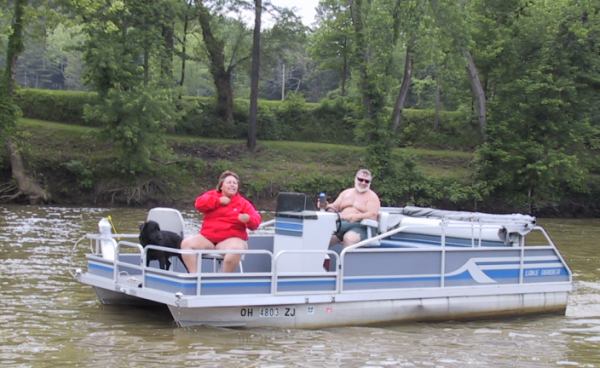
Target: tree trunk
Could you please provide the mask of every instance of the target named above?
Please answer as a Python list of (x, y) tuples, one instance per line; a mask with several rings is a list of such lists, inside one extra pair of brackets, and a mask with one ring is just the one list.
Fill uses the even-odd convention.
[[(9, 105), (14, 106), (14, 93), (15, 83), (14, 74), (19, 54), (23, 51), (23, 25), (24, 9), (27, 4), (27, 0), (16, 0), (14, 3), (14, 14), (12, 28), (12, 32), (9, 36), (5, 71), (1, 85), (7, 86), (4, 91), (0, 91), (0, 98), (5, 99)], [(17, 146), (10, 136), (5, 136), (5, 145), (8, 152), (11, 168), (12, 175), (15, 180), (18, 192), (10, 198), (14, 199), (21, 195), (27, 196), (31, 204), (48, 201), (49, 197), (48, 193), (39, 186), (34, 179), (27, 175), (23, 161)], [(2, 111), (10, 116), (5, 117), (10, 120), (13, 126), (16, 122), (16, 115), (11, 107), (8, 111)], [(7, 127), (0, 126), (0, 131)]]
[[(377, 85), (377, 78), (371, 78), (369, 67), (369, 46), (363, 21), (363, 4), (362, 0), (349, 0), (350, 9), (355, 41), (355, 58), (358, 64), (362, 101), (365, 111), (364, 125), (366, 133), (367, 153), (366, 162), (369, 167), (382, 182), (393, 174), (390, 156), (391, 143), (389, 131), (389, 120), (382, 117), (385, 100), (385, 93), (381, 87)], [(370, 8), (371, 2), (367, 0), (366, 6)]]
[(394, 107), (392, 118), (392, 132), (396, 133), (400, 126), (402, 118), (402, 113), (408, 93), (412, 78), (413, 66), (413, 56), (414, 38), (408, 42), (406, 51), (404, 71), (403, 78), (399, 92)]
[(343, 63), (341, 79), (341, 93), (340, 91), (341, 96), (346, 96), (346, 85), (348, 77), (349, 72), (348, 42), (348, 38), (344, 36), (343, 47)]
[(16, 0), (14, 3), (14, 11), (12, 27), (13, 31), (9, 37), (8, 42), (6, 65), (4, 80), (6, 84), (6, 94), (11, 98), (12, 98), (15, 86), (15, 75), (17, 60), (24, 48), (23, 41), (23, 23), (24, 9), (27, 4), (27, 0)]
[(147, 42), (144, 46), (143, 59), (143, 82), (144, 86), (147, 86), (149, 81), (149, 70), (150, 66), (149, 65), (150, 53), (149, 48), (150, 50), (150, 46)]
[[(363, 106), (368, 120), (374, 122), (382, 101), (380, 101), (374, 81), (369, 77), (368, 64), (369, 60), (367, 44), (362, 15), (362, 0), (349, 0), (352, 22), (354, 29), (354, 34), (356, 41), (356, 47), (358, 59), (358, 66), (360, 77), (360, 86)], [(375, 137), (370, 137), (371, 141)]]
[(251, 69), (251, 81), (249, 119), (248, 128), (247, 146), (248, 150), (254, 152), (256, 148), (257, 122), (257, 116), (258, 108), (257, 104), (258, 96), (259, 79), (260, 57), (260, 40), (261, 24), (262, 4), (262, 0), (254, 0), (255, 6), (255, 21), (253, 35), (252, 60)]
[(166, 87), (172, 87), (174, 83), (173, 68), (174, 42), (174, 26), (172, 23), (162, 24), (162, 34), (164, 45), (164, 53), (161, 57), (161, 80), (165, 83)]
[(214, 81), (217, 92), (217, 113), (228, 128), (233, 122), (233, 90), (231, 84), (231, 70), (225, 69), (224, 45), (223, 41), (218, 39), (213, 35), (210, 23), (211, 16), (208, 10), (204, 5), (201, 0), (197, 0), (196, 4), (198, 8), (198, 17), (202, 30), (203, 38), (210, 62), (210, 71)]
[(227, 70), (221, 70), (214, 76), (217, 93), (217, 103), (216, 110), (218, 115), (223, 121), (226, 127), (230, 127), (233, 122), (233, 91), (231, 85), (231, 72)]
[(440, 92), (440, 88), (439, 81), (436, 76), (435, 102), (435, 108), (434, 125), (434, 129), (435, 131), (439, 130), (440, 126), (440, 113), (441, 107)]
[(15, 198), (21, 195), (27, 196), (30, 203), (33, 204), (37, 204), (47, 202), (50, 198), (49, 194), (32, 178), (28, 176), (24, 166), (22, 158), (16, 144), (9, 138), (6, 139), (6, 146), (9, 156), (11, 165), (12, 175), (16, 182), (19, 191), (13, 197)]
[(285, 99), (286, 80), (286, 70), (285, 63), (286, 62), (282, 63), (282, 68), (281, 87), (281, 101), (284, 101)]
[(467, 69), (472, 90), (474, 98), (476, 101), (476, 111), (478, 115), (478, 119), (481, 133), (485, 140), (486, 134), (486, 98), (484, 90), (482, 86), (476, 66), (472, 56), (470, 52), (466, 48), (463, 52), (467, 62)]
[(191, 0), (187, 6), (187, 8), (185, 12), (183, 28), (182, 50), (181, 53), (181, 72), (180, 76), (179, 85), (181, 87), (184, 85), (186, 69), (187, 53), (187, 37), (188, 33), (190, 8), (192, 4)]

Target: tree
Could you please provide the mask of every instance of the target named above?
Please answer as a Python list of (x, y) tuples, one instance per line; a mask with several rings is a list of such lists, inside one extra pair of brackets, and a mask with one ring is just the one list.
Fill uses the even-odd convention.
[(401, 123), (402, 113), (408, 94), (413, 72), (414, 56), (414, 46), (415, 40), (412, 36), (406, 46), (405, 63), (403, 76), (401, 84), (394, 106), (392, 117), (392, 132), (396, 132)]
[[(376, 175), (384, 180), (388, 177), (393, 176), (393, 168), (390, 164), (390, 157), (389, 152), (391, 148), (388, 119), (384, 117), (385, 92), (388, 85), (385, 76), (391, 62), (391, 52), (389, 48), (390, 40), (385, 37), (386, 34), (380, 31), (390, 24), (385, 22), (389, 9), (385, 8), (386, 3), (370, 2), (364, 4), (362, 0), (352, 0), (350, 4), (353, 29), (353, 41), (355, 45), (355, 52), (354, 56), (358, 70), (360, 91), (362, 99), (362, 104), (365, 118), (363, 124), (367, 146), (367, 164)], [(376, 33), (381, 37), (375, 37)]]
[(351, 34), (352, 26), (350, 14), (350, 7), (347, 2), (336, 0), (321, 0), (317, 8), (317, 17), (319, 25), (311, 37), (310, 53), (321, 68), (335, 70), (338, 75), (340, 95), (345, 97), (347, 93), (347, 83), (350, 76), (350, 59), (352, 43), (351, 40)]
[(159, 160), (168, 154), (163, 134), (167, 126), (177, 119), (173, 89), (165, 83), (164, 58), (169, 46), (165, 41), (161, 18), (169, 0), (147, 2), (138, 0), (116, 1), (111, 3), (81, 2), (74, 0), (74, 4), (85, 24), (84, 30), (87, 35), (84, 58), (87, 66), (85, 78), (86, 82), (96, 90), (100, 97), (98, 103), (85, 109), (87, 118), (104, 123), (104, 134), (114, 145), (119, 155), (119, 168), (127, 174), (150, 172), (152, 167), (151, 160)]
[(412, 2), (414, 1), (406, 2), (397, 1), (394, 6), (393, 15), (393, 44), (396, 45), (399, 39), (400, 32), (406, 35), (404, 71), (402, 75), (402, 81), (394, 105), (392, 115), (392, 132), (396, 133), (401, 123), (402, 115), (402, 111), (405, 105), (412, 80), (415, 52), (418, 34), (421, 30), (421, 24), (424, 17), (423, 1)]
[(251, 78), (251, 88), (250, 99), (249, 118), (248, 129), (247, 146), (250, 151), (254, 151), (256, 148), (257, 121), (258, 101), (259, 74), (260, 66), (260, 42), (261, 24), (262, 0), (255, 0), (255, 20), (253, 34), (252, 61)]
[[(478, 178), (486, 184), (492, 195), (520, 205), (534, 213), (541, 207), (557, 206), (566, 194), (586, 191), (583, 185), (588, 173), (583, 161), (599, 149), (588, 140), (599, 133), (590, 123), (597, 120), (598, 88), (600, 77), (599, 43), (600, 25), (599, 9), (590, 3), (571, 2), (566, 0), (559, 2), (530, 4), (527, 12), (520, 15), (512, 30), (514, 34), (513, 42), (503, 52), (502, 58), (513, 61), (500, 64), (491, 72), (507, 76), (504, 81), (495, 86), (495, 95), (490, 107), (490, 124), (488, 141), (478, 151)], [(524, 59), (528, 62), (516, 62)]]
[(485, 92), (479, 74), (476, 63), (473, 57), (470, 49), (471, 39), (470, 29), (467, 22), (468, 14), (463, 4), (447, 0), (430, 0), (434, 15), (439, 27), (446, 30), (451, 38), (455, 49), (459, 51), (463, 56), (466, 62), (466, 70), (468, 75), (473, 97), (475, 101), (475, 109), (479, 124), (481, 135), (485, 138), (487, 123), (487, 104)]
[(201, 26), (204, 43), (209, 62), (209, 69), (213, 79), (216, 91), (217, 107), (217, 113), (225, 125), (225, 129), (231, 128), (233, 121), (233, 100), (232, 75), (236, 67), (241, 63), (247, 60), (250, 56), (245, 54), (240, 57), (240, 49), (245, 31), (245, 28), (240, 21), (239, 26), (241, 31), (234, 42), (231, 51), (230, 61), (226, 66), (225, 59), (225, 41), (217, 35), (213, 29), (212, 20), (216, 18), (202, 0), (196, 0), (195, 4), (197, 9), (198, 20)]
[(14, 74), (16, 67), (19, 54), (23, 52), (24, 48), (23, 38), (24, 16), (25, 8), (27, 4), (27, 0), (15, 0), (12, 27), (12, 31), (9, 36), (8, 40), (5, 70), (0, 81), (0, 131), (5, 138), (5, 145), (9, 154), (12, 175), (16, 182), (16, 193), (3, 195), (12, 189), (10, 187), (0, 190), (1, 199), (8, 200), (13, 200), (22, 195), (26, 196), (30, 203), (47, 202), (50, 198), (49, 194), (32, 178), (28, 175), (18, 146), (12, 137), (17, 118), (19, 114), (19, 110), (14, 100), (14, 92), (16, 87)]
[(193, 0), (186, 0), (186, 6), (182, 10), (183, 14), (182, 27), (182, 36), (178, 40), (181, 45), (181, 50), (179, 53), (181, 59), (180, 74), (178, 83), (179, 87), (183, 87), (186, 75), (186, 63), (189, 57), (187, 53), (188, 39), (190, 24), (190, 19), (192, 16), (192, 10)]
[(52, 65), (56, 65), (61, 74), (63, 83), (63, 88), (71, 90), (83, 90), (83, 85), (82, 77), (83, 69), (83, 63), (82, 54), (80, 50), (84, 42), (82, 31), (82, 27), (78, 25), (70, 25), (67, 21), (59, 24), (48, 34), (46, 56)]
[(310, 61), (308, 57), (306, 46), (307, 42), (307, 28), (298, 16), (288, 9), (278, 9), (276, 21), (272, 27), (263, 32), (261, 46), (261, 74), (264, 80), (261, 97), (272, 99), (285, 99), (288, 91), (299, 92), (306, 92), (305, 78), (308, 73)]

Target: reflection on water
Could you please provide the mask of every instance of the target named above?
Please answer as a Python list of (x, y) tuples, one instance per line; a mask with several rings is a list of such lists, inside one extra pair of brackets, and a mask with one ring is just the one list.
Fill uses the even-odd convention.
[[(353, 327), (312, 330), (262, 329), (243, 330), (212, 328), (177, 328), (166, 309), (121, 308), (99, 304), (91, 288), (75, 282), (69, 272), (84, 263), (85, 246), (71, 251), (75, 241), (88, 232), (94, 231), (101, 216), (111, 215), (118, 232), (136, 232), (137, 224), (145, 218), (145, 211), (137, 209), (74, 208), (10, 206), (0, 208), (0, 360), (4, 365), (20, 367), (73, 366), (105, 367), (112, 366), (153, 367), (166, 366), (220, 367), (231, 364), (255, 367), (325, 366), (370, 367), (436, 367), (497, 366), (542, 367), (553, 366), (600, 367), (600, 255), (598, 251), (600, 220), (546, 220), (540, 221), (549, 231), (574, 273), (575, 289), (570, 298), (566, 316), (542, 316), (504, 320), (403, 324), (384, 327)], [(197, 218), (193, 212), (184, 213), (189, 233), (197, 230)]]

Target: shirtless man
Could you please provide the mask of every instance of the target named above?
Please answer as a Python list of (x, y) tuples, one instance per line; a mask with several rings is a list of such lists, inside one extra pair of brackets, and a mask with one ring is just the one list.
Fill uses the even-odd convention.
[(370, 219), (377, 220), (380, 207), (380, 201), (376, 193), (370, 189), (370, 185), (372, 178), (370, 171), (366, 169), (359, 169), (355, 176), (354, 187), (344, 190), (333, 203), (327, 205), (327, 210), (333, 210), (339, 212), (342, 220), (340, 230), (332, 237), (332, 245), (341, 241), (344, 247), (357, 243), (366, 238), (366, 227), (360, 224), (361, 220), (366, 219)]

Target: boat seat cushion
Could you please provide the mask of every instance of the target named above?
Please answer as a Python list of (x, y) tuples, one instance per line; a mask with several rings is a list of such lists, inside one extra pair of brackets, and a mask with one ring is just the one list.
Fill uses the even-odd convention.
[(161, 230), (171, 231), (177, 234), (183, 238), (184, 234), (184, 229), (185, 227), (183, 218), (181, 214), (178, 210), (171, 208), (156, 207), (151, 209), (148, 213), (147, 217), (147, 221), (153, 221), (157, 222), (160, 226)]

